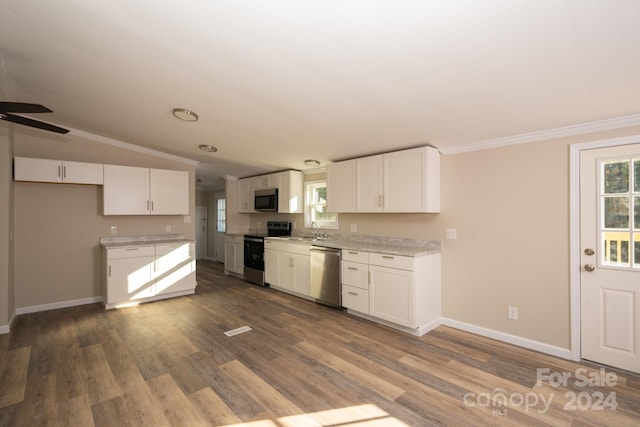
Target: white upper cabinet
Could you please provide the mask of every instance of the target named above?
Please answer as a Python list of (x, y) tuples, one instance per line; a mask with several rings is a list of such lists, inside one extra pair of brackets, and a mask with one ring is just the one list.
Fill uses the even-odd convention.
[(377, 155), (356, 160), (356, 211), (361, 212), (382, 212), (384, 209), (384, 189), (383, 182), (384, 178), (383, 161), (383, 155)]
[(383, 156), (384, 184), (384, 211), (389, 212), (440, 212), (440, 157), (438, 151), (430, 146), (413, 149), (389, 153)]
[(303, 213), (304, 209), (304, 174), (299, 171), (286, 171), (273, 175), (277, 175), (279, 185), (278, 187), (278, 213)]
[(17, 181), (30, 181), (60, 183), (84, 184), (103, 185), (103, 164), (67, 161), (33, 158), (17, 157), (14, 160), (14, 179)]
[(332, 212), (356, 212), (356, 160), (348, 160), (327, 165), (326, 181), (328, 190), (327, 193), (327, 211)]
[(302, 213), (304, 208), (304, 173), (294, 170), (253, 177), (238, 179), (238, 213), (255, 213), (254, 204), (254, 200), (255, 190), (268, 189), (278, 189), (278, 213)]
[(437, 149), (430, 147), (420, 147), (412, 149), (388, 153), (335, 163), (327, 166), (327, 186), (328, 210), (336, 212), (430, 212), (435, 213), (440, 211), (440, 157)]
[(253, 178), (246, 178), (238, 179), (237, 183), (238, 187), (238, 213), (250, 213), (255, 212), (254, 207), (254, 194), (257, 184), (257, 180), (254, 176)]
[(153, 169), (149, 169), (150, 185), (151, 214), (174, 215), (188, 215), (189, 211), (188, 172), (182, 171)]
[(104, 215), (189, 215), (189, 195), (188, 172), (184, 171), (161, 170), (126, 166), (104, 165)]

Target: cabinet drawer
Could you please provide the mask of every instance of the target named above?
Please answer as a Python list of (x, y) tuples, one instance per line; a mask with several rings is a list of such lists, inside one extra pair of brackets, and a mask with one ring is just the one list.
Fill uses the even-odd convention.
[(188, 256), (193, 254), (194, 245), (188, 242), (181, 242), (177, 243), (170, 243), (160, 244), (156, 245), (156, 256), (161, 256), (169, 254), (172, 256)]
[(346, 249), (342, 251), (342, 260), (367, 264), (369, 261), (369, 253), (361, 251), (353, 250), (348, 250)]
[(234, 243), (243, 244), (244, 238), (244, 236), (229, 235), (225, 235), (224, 239), (226, 243)]
[(382, 266), (386, 267), (414, 271), (414, 257), (401, 256), (395, 255), (382, 254), (374, 253), (369, 253), (369, 264), (373, 265)]
[(357, 263), (343, 260), (341, 264), (341, 275), (342, 283), (348, 285), (354, 286), (363, 289), (368, 289), (368, 265), (366, 264)]
[(107, 259), (117, 259), (139, 257), (144, 257), (148, 256), (155, 257), (155, 246), (126, 246), (128, 247), (116, 248), (107, 248)]
[(277, 248), (279, 251), (298, 254), (305, 255), (310, 255), (311, 244), (307, 243), (296, 243), (282, 242), (278, 242)]
[(357, 311), (365, 314), (369, 314), (369, 291), (359, 288), (346, 285), (342, 285), (342, 303), (343, 307)]

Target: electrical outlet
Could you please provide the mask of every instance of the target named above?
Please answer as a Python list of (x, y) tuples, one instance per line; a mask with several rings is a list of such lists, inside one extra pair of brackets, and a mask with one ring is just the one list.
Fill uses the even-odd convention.
[(191, 223), (191, 216), (187, 215), (183, 217), (184, 224), (185, 223)]
[(171, 225), (166, 225), (165, 227), (165, 231), (168, 233), (169, 233), (173, 230), (172, 229)]
[(117, 227), (115, 226), (111, 226), (110, 229), (110, 234), (113, 235), (117, 235)]
[(512, 320), (518, 320), (518, 308), (516, 307), (509, 306), (508, 309), (508, 318)]
[(446, 228), (445, 231), (445, 238), (450, 240), (454, 240), (457, 239), (457, 230), (454, 228)]
[(355, 232), (353, 233), (357, 232), (357, 224), (350, 224), (350, 232)]

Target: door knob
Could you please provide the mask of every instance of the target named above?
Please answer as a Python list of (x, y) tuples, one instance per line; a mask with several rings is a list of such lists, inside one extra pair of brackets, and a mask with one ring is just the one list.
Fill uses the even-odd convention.
[(595, 266), (594, 266), (590, 264), (585, 264), (584, 267), (585, 271), (590, 272), (594, 271), (595, 270)]
[(595, 251), (594, 250), (590, 248), (586, 248), (584, 251), (584, 252), (587, 256), (591, 256), (595, 254)]

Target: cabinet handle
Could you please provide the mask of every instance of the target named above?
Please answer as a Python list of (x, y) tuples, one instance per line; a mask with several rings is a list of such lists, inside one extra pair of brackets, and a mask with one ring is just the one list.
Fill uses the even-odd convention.
[(60, 177), (61, 177), (61, 167), (59, 164), (57, 167), (57, 176)]
[(382, 258), (387, 259), (393, 259), (396, 257), (385, 255), (383, 255)]
[(63, 178), (66, 178), (66, 166), (63, 165)]
[(360, 253), (355, 251), (350, 251), (347, 253), (352, 254), (356, 255)]
[(111, 265), (109, 265), (108, 268), (108, 276), (111, 277)]
[(378, 198), (378, 207), (382, 207), (382, 195), (379, 195)]
[(152, 200), (151, 205), (151, 211), (154, 211), (154, 203)]
[(140, 248), (135, 248), (136, 247), (132, 248), (125, 248), (126, 251), (136, 251)]
[(150, 206), (150, 202), (148, 199), (147, 201), (146, 210), (149, 211)]
[(359, 268), (352, 267), (348, 267), (348, 270), (352, 270), (357, 271), (358, 269)]
[(349, 291), (348, 294), (356, 296), (360, 295), (359, 294), (354, 292)]

